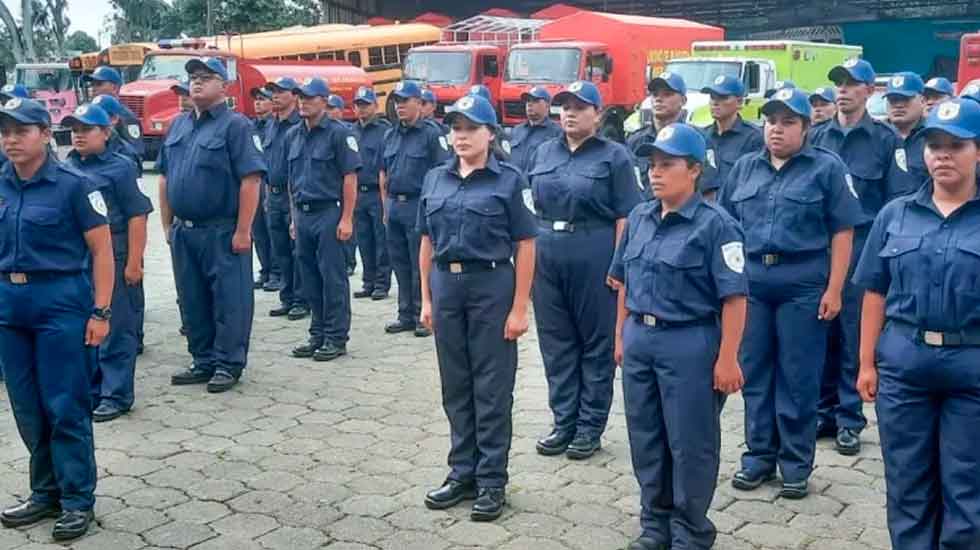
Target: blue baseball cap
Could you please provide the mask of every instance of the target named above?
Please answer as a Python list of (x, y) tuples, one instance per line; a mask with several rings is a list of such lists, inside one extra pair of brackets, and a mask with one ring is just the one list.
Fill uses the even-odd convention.
[(271, 91), (275, 91), (279, 90), (292, 92), (299, 87), (299, 83), (294, 78), (287, 76), (282, 76), (273, 81), (266, 83), (265, 87)]
[(421, 98), (421, 88), (417, 82), (409, 80), (403, 80), (395, 85), (395, 87), (391, 93), (395, 96), (402, 99), (417, 98)]
[(774, 83), (774, 87), (768, 90), (764, 93), (764, 97), (768, 99), (773, 95), (780, 90), (785, 89), (793, 89), (798, 88), (792, 80), (779, 80)]
[(90, 104), (99, 106), (102, 109), (111, 117), (116, 116), (121, 117), (125, 111), (121, 103), (113, 96), (105, 94), (95, 97)]
[(762, 114), (768, 115), (784, 108), (799, 116), (809, 119), (812, 112), (812, 108), (810, 104), (808, 95), (802, 90), (795, 88), (785, 88), (774, 93), (763, 106), (761, 110)]
[(876, 74), (871, 64), (864, 59), (852, 58), (839, 65), (832, 68), (828, 74), (828, 78), (838, 86), (849, 78), (860, 83), (871, 85), (875, 83)]
[(482, 97), (488, 101), (488, 102), (492, 102), (492, 96), (489, 88), (484, 85), (477, 84), (471, 86), (468, 92), (468, 95), (478, 95)]
[(354, 103), (360, 103), (373, 104), (377, 102), (377, 97), (375, 91), (370, 87), (364, 86), (360, 86), (355, 94)]
[(493, 127), (497, 125), (497, 121), (496, 112), (490, 102), (480, 95), (468, 95), (459, 99), (449, 108), (447, 113), (444, 118), (444, 123), (451, 126), (455, 120), (462, 116), (468, 119), (475, 124), (484, 125)]
[(436, 103), (436, 98), (435, 94), (432, 89), (426, 88), (422, 88), (420, 95), (421, 101), (431, 103)]
[(966, 98), (971, 99), (975, 101), (980, 102), (980, 79), (969, 82), (962, 90), (959, 95), (962, 98)]
[(980, 102), (969, 100), (965, 98), (957, 98), (944, 101), (932, 109), (926, 120), (925, 128), (926, 132), (940, 131), (961, 139), (977, 139), (980, 135)]
[(23, 84), (8, 84), (0, 88), (0, 99), (7, 100), (17, 97), (24, 99), (30, 99), (30, 95), (28, 89)]
[(811, 102), (815, 99), (821, 100), (830, 103), (834, 103), (836, 100), (836, 89), (832, 86), (817, 87), (811, 95), (810, 93), (809, 99)]
[(186, 76), (178, 79), (176, 84), (172, 85), (170, 89), (177, 95), (190, 96), (189, 82)]
[(219, 76), (223, 80), (228, 81), (228, 74), (224, 63), (219, 58), (213, 57), (203, 57), (189, 60), (185, 65), (185, 70), (189, 75), (198, 70), (203, 70)]
[(264, 87), (257, 87), (250, 90), (250, 94), (253, 99), (257, 99), (261, 98), (267, 100), (272, 100), (272, 92)]
[(719, 75), (713, 80), (712, 84), (701, 89), (701, 93), (723, 96), (727, 96), (744, 97), (746, 92), (744, 84), (740, 78), (727, 75)]
[(338, 95), (334, 94), (330, 94), (327, 99), (327, 103), (329, 107), (336, 109), (344, 109), (345, 105), (343, 98)]
[(51, 123), (50, 115), (45, 107), (40, 103), (33, 100), (16, 97), (7, 101), (0, 110), (0, 121), (4, 118), (9, 118), (20, 124), (31, 125), (40, 125), (46, 127), (50, 127)]
[(107, 66), (99, 66), (94, 70), (92, 74), (82, 76), (82, 82), (110, 82), (118, 86), (123, 86), (122, 78), (119, 72), (114, 68)]
[(602, 99), (599, 91), (595, 84), (589, 81), (576, 81), (571, 83), (564, 89), (554, 96), (553, 103), (561, 105), (570, 97), (574, 97), (583, 102), (592, 105), (597, 109), (602, 109)]
[(661, 88), (666, 88), (682, 95), (686, 95), (687, 91), (685, 80), (680, 74), (669, 72), (664, 72), (650, 81), (648, 85), (648, 91), (652, 93)]
[(318, 77), (306, 78), (302, 85), (297, 87), (293, 91), (294, 94), (309, 98), (310, 97), (321, 97), (325, 99), (328, 99), (331, 93), (328, 85), (324, 79)]
[(885, 94), (886, 99), (890, 96), (900, 96), (906, 98), (910, 98), (922, 94), (924, 90), (925, 84), (918, 74), (911, 72), (899, 72), (889, 78)]
[(952, 84), (948, 79), (941, 77), (936, 77), (927, 81), (924, 88), (924, 92), (941, 95), (954, 96), (954, 88)]
[(641, 157), (648, 157), (656, 151), (675, 157), (688, 157), (703, 164), (706, 154), (706, 142), (700, 131), (685, 123), (673, 123), (659, 130), (655, 139), (643, 142), (636, 148), (636, 156)]
[(541, 86), (535, 86), (521, 95), (521, 99), (526, 102), (534, 100), (543, 100), (551, 104), (552, 98), (547, 89)]
[(109, 115), (104, 109), (97, 105), (91, 104), (84, 104), (77, 107), (73, 113), (63, 119), (61, 124), (65, 126), (70, 126), (73, 124), (78, 124), (92, 126), (108, 127), (112, 125)]

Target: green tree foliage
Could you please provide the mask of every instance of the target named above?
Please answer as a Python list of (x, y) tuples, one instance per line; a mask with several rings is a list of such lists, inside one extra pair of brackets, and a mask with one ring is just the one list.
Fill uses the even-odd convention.
[(86, 52), (91, 52), (99, 50), (98, 42), (92, 37), (83, 31), (78, 30), (72, 33), (65, 39), (64, 44), (65, 50), (69, 51)]

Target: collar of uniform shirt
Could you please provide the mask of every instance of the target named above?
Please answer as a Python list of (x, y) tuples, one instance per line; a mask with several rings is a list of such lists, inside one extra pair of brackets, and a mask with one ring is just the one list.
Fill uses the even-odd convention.
[(592, 146), (592, 143), (603, 143), (607, 140), (596, 134), (594, 134), (583, 141), (577, 149), (573, 152), (570, 148), (568, 143), (567, 136), (564, 136), (558, 140), (562, 147), (571, 154), (576, 154)]
[(90, 162), (94, 158), (100, 161), (105, 161), (109, 159), (112, 153), (110, 151), (107, 144), (106, 148), (100, 153), (93, 155), (89, 155), (83, 159), (78, 151), (72, 149), (68, 154), (69, 157), (76, 158), (83, 162)]
[(228, 108), (227, 103), (223, 100), (209, 107), (198, 116), (197, 110), (191, 111), (193, 117), (195, 121), (200, 120), (206, 115), (210, 116), (211, 118), (215, 118), (225, 112)]
[[(488, 159), (485, 167), (471, 172), (470, 177), (483, 171), (484, 170), (488, 170), (496, 174), (501, 174), (500, 166), (495, 156), (492, 152), (488, 152)], [(467, 179), (460, 175), (459, 170), (460, 160), (458, 156), (455, 156), (450, 167), (450, 172), (461, 179)]]
[[(700, 193), (694, 192), (679, 209), (672, 211), (667, 215), (676, 214), (687, 220), (693, 219), (696, 210), (703, 201)], [(655, 199), (653, 208), (651, 209), (651, 213), (658, 222), (662, 220), (661, 213), (664, 205), (660, 199)]]
[(405, 124), (404, 122), (399, 120), (398, 124), (398, 128), (400, 132), (406, 132), (412, 129), (422, 128), (426, 122), (426, 119), (420, 116), (414, 124)]
[(839, 117), (837, 116), (832, 117), (830, 121), (831, 125), (831, 129), (843, 134), (859, 129), (863, 130), (870, 135), (872, 134), (874, 127), (874, 122), (869, 113), (866, 111), (858, 123), (854, 126), (846, 129), (841, 126), (839, 122)]
[[(926, 185), (923, 185), (915, 194), (914, 202), (920, 206), (928, 209), (936, 213), (942, 217), (935, 205), (932, 198), (934, 189), (934, 183), (930, 177)], [(977, 190), (974, 196), (963, 206), (970, 205), (974, 205), (980, 201), (980, 174), (977, 175)], [(961, 211), (964, 208), (962, 207), (955, 212)]]
[(14, 162), (8, 162), (3, 168), (3, 178), (9, 177), (14, 183), (19, 183), (21, 187), (26, 187), (33, 184), (36, 184), (42, 181), (53, 182), (57, 182), (57, 175), (58, 163), (54, 158), (52, 153), (48, 153), (45, 162), (29, 180), (21, 180), (14, 169)]
[[(746, 129), (749, 125), (742, 119), (741, 115), (737, 114), (736, 116), (736, 120), (732, 127), (727, 130), (724, 134), (735, 133), (739, 133)], [(710, 128), (712, 134), (718, 136), (723, 135), (718, 132), (718, 126), (717, 122), (713, 122)]]
[[(814, 146), (810, 144), (808, 140), (804, 142), (804, 143), (801, 149), (794, 154), (791, 158), (795, 158), (799, 156), (803, 156), (813, 158), (815, 154), (814, 150)], [(764, 147), (762, 150), (755, 154), (757, 159), (765, 162), (771, 166), (770, 154), (768, 148)]]

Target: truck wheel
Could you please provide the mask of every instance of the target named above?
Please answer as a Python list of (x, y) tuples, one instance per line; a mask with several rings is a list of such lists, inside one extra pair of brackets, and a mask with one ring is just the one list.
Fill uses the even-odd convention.
[(599, 132), (599, 135), (607, 139), (621, 143), (625, 143), (625, 138), (623, 125), (624, 121), (623, 113), (616, 109), (612, 109), (603, 114)]

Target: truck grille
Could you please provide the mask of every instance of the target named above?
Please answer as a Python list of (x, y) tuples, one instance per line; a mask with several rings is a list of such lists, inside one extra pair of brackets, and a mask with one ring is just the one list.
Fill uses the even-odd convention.
[(120, 98), (121, 103), (131, 110), (138, 119), (142, 120), (144, 113), (144, 106), (145, 98), (140, 96), (134, 96), (122, 95)]
[(510, 101), (508, 102), (504, 102), (504, 112), (506, 117), (513, 118), (524, 118), (526, 115), (525, 106), (524, 102), (518, 101), (519, 102)]

